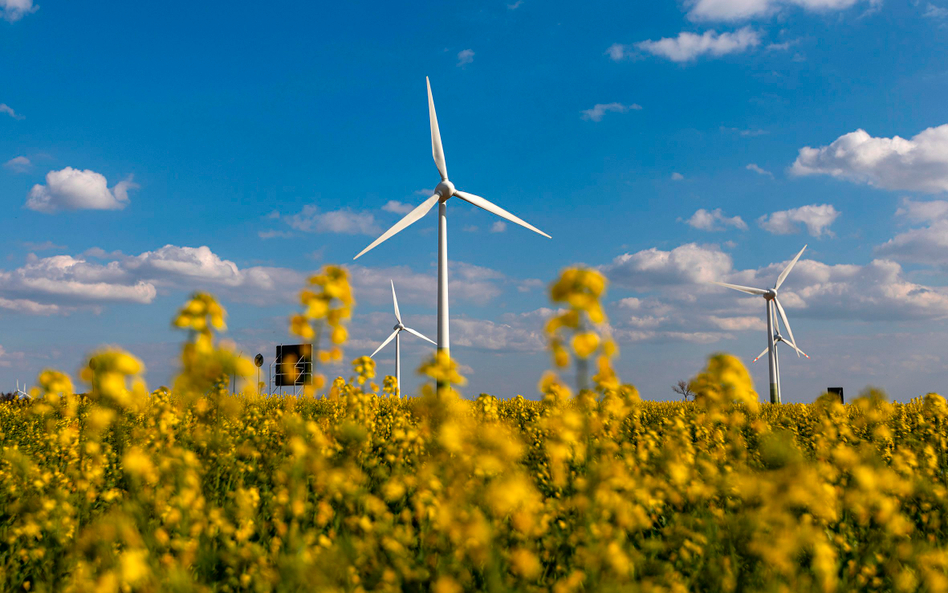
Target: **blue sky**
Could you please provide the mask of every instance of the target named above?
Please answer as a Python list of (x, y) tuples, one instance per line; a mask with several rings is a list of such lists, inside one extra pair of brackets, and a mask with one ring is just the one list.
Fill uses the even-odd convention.
[[(763, 302), (708, 285), (710, 279), (765, 287), (804, 244), (810, 246), (780, 292), (799, 345), (812, 359), (781, 354), (784, 400), (809, 402), (827, 385), (843, 385), (850, 394), (871, 383), (902, 400), (945, 386), (944, 342), (948, 312), (948, 3), (850, 0), (698, 0), (694, 2), (603, 2), (583, 7), (563, 2), (351, 3), (77, 3), (0, 0), (0, 191), (8, 237), (0, 247), (0, 387), (6, 390), (48, 366), (76, 372), (88, 352), (103, 344), (121, 344), (145, 360), (151, 386), (169, 381), (181, 337), (168, 323), (190, 290), (205, 289), (218, 294), (230, 311), (230, 335), (243, 350), (272, 358), (273, 344), (290, 340), (286, 321), (306, 274), (326, 263), (349, 263), (358, 301), (347, 358), (371, 352), (392, 329), (389, 278), (394, 278), (407, 323), (435, 338), (436, 214), (430, 215), (352, 264), (351, 258), (428, 194), (439, 179), (431, 157), (424, 78), (430, 75), (452, 182), (511, 211), (554, 237), (545, 239), (454, 199), (449, 203), (452, 351), (470, 376), (466, 394), (536, 397), (536, 381), (549, 363), (541, 330), (549, 305), (545, 287), (563, 267), (579, 263), (600, 268), (611, 278), (607, 313), (622, 350), (619, 373), (651, 399), (668, 399), (672, 383), (696, 374), (709, 354), (724, 350), (750, 361), (765, 345)], [(430, 350), (409, 336), (403, 340), (406, 391), (415, 391), (412, 370)], [(766, 359), (750, 366), (761, 393), (766, 393)], [(379, 356), (382, 372), (392, 366), (392, 353)]]

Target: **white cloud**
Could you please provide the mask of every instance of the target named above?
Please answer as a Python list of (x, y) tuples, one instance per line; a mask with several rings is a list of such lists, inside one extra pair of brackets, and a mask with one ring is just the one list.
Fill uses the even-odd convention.
[(512, 4), (508, 4), (507, 7), (510, 10), (515, 10), (521, 6), (523, 2), (523, 0), (518, 0)]
[(66, 247), (61, 245), (56, 244), (48, 240), (40, 243), (28, 241), (23, 242), (22, 245), (26, 248), (32, 251), (41, 251), (57, 249), (63, 249)]
[(54, 213), (63, 210), (91, 209), (98, 210), (115, 210), (122, 209), (129, 203), (128, 190), (139, 188), (130, 175), (126, 180), (117, 183), (110, 191), (105, 176), (90, 170), (80, 170), (67, 167), (59, 171), (50, 171), (46, 176), (46, 185), (37, 184), (30, 190), (25, 207), (39, 212)]
[(539, 352), (545, 349), (546, 342), (538, 324), (531, 323), (527, 324), (521, 323), (514, 325), (507, 323), (498, 323), (490, 320), (462, 318), (451, 319), (451, 345), (492, 351), (509, 352)]
[(932, 193), (948, 191), (948, 123), (940, 126), (926, 129), (909, 140), (896, 136), (890, 138), (872, 137), (862, 129), (841, 136), (829, 145), (818, 148), (805, 147), (800, 149), (799, 154), (790, 171), (797, 175), (811, 175), (822, 174), (887, 189), (918, 191)]
[(58, 313), (65, 312), (62, 308), (57, 305), (51, 304), (43, 304), (27, 299), (8, 299), (0, 297), (0, 308), (20, 313), (35, 315), (50, 315)]
[(688, 225), (694, 228), (707, 231), (723, 231), (727, 227), (732, 227), (743, 230), (747, 229), (746, 223), (742, 220), (740, 216), (728, 217), (723, 213), (722, 209), (718, 208), (712, 211), (708, 211), (704, 209), (700, 209), (695, 212), (692, 217), (685, 221)]
[(591, 109), (581, 111), (581, 118), (584, 120), (597, 122), (601, 121), (606, 112), (624, 113), (630, 110), (642, 110), (641, 106), (637, 104), (627, 105), (615, 102), (607, 104), (597, 104)]
[[(6, 104), (0, 102), (0, 113), (6, 114), (15, 119), (20, 120), (24, 119), (24, 116), (18, 114), (10, 107)], [(0, 0), (1, 3), (4, 0)]]
[(627, 253), (616, 257), (611, 264), (604, 266), (604, 270), (613, 282), (625, 287), (639, 290), (671, 285), (703, 283), (718, 280), (732, 268), (731, 257), (714, 246), (706, 247), (691, 243), (677, 247), (669, 252), (653, 248), (637, 252), (633, 254)]
[(769, 131), (762, 129), (743, 129), (731, 127), (727, 127), (721, 126), (720, 129), (722, 132), (726, 132), (735, 133), (743, 137), (755, 137), (763, 135), (769, 134)]
[(896, 259), (900, 261), (941, 266), (948, 266), (948, 219), (935, 220), (929, 227), (910, 230), (897, 235), (885, 243), (875, 248), (875, 253), (881, 256)]
[[(395, 200), (389, 200), (382, 208), (383, 211), (405, 215), (412, 211), (416, 206)], [(431, 195), (432, 191), (425, 195)]]
[(32, 164), (28, 158), (24, 156), (13, 157), (2, 166), (7, 169), (16, 173), (27, 173), (31, 168)]
[(619, 43), (615, 43), (606, 50), (605, 54), (615, 61), (619, 61), (628, 57), (632, 57), (632, 53), (630, 53), (630, 47)]
[(112, 262), (107, 265), (94, 264), (66, 255), (59, 255), (30, 261), (26, 265), (11, 272), (0, 272), (0, 282), (2, 293), (32, 301), (71, 305), (98, 302), (121, 302), (150, 303), (158, 292), (153, 284), (131, 278), (118, 262)]
[(828, 204), (818, 205), (814, 204), (784, 211), (780, 211), (760, 217), (757, 222), (761, 228), (773, 234), (794, 234), (800, 231), (796, 223), (801, 223), (806, 226), (808, 232), (811, 236), (818, 237), (824, 234), (832, 235), (828, 228), (840, 214), (833, 206)]
[(763, 316), (749, 316), (727, 317), (722, 317), (711, 315), (708, 319), (713, 324), (722, 330), (731, 331), (744, 331), (748, 330), (761, 331), (766, 331), (766, 323)]
[(925, 11), (922, 15), (927, 18), (938, 19), (948, 19), (948, 8), (941, 7), (928, 3)]
[(269, 229), (271, 230), (258, 231), (258, 237), (265, 240), (275, 238), (289, 238), (293, 236), (293, 233), (289, 231), (281, 231), (275, 230)]
[[(685, 4), (690, 7), (687, 17), (693, 21), (734, 21), (745, 20), (757, 17), (767, 17), (787, 7), (795, 7), (814, 12), (825, 12), (845, 10), (860, 2), (862, 0), (692, 0)], [(871, 7), (879, 4), (882, 0), (867, 0)]]
[(462, 67), (473, 62), (475, 53), (472, 49), (467, 49), (460, 51), (457, 55), (458, 61), (457, 66)]
[[(167, 245), (159, 249), (134, 256), (120, 255), (106, 263), (94, 263), (80, 257), (61, 255), (41, 258), (31, 255), (25, 265), (12, 271), (0, 271), (0, 307), (29, 313), (46, 314), (71, 311), (77, 308), (112, 302), (147, 304), (152, 302), (160, 290), (211, 290), (231, 300), (259, 304), (296, 301), (296, 288), (302, 287), (305, 279), (304, 274), (285, 268), (261, 267), (239, 268), (234, 262), (220, 258), (207, 247), (182, 247)], [(99, 250), (103, 256), (115, 255)]]
[(38, 5), (34, 6), (33, 0), (0, 0), (0, 17), (10, 22), (14, 22), (26, 15), (34, 12), (39, 9)]
[[(394, 280), (400, 304), (404, 302), (436, 306), (436, 297), (437, 277), (435, 273), (428, 274), (416, 272), (406, 266), (397, 266), (382, 268), (353, 265), (347, 267), (350, 273), (350, 280), (358, 300), (377, 305), (391, 304), (391, 293), (390, 280)], [(504, 285), (518, 283), (495, 270), (462, 262), (449, 262), (450, 296), (453, 303), (455, 299), (481, 305), (486, 304), (501, 295)]]
[(505, 232), (507, 228), (507, 224), (503, 221), (496, 221), (491, 224), (490, 231), (492, 233), (498, 233)]
[(948, 201), (941, 200), (921, 201), (916, 201), (909, 198), (903, 198), (901, 206), (896, 210), (896, 215), (904, 217), (914, 222), (931, 222), (945, 219), (948, 215)]
[[(730, 257), (711, 246), (703, 247), (691, 244), (668, 251), (652, 249), (622, 256), (603, 268), (615, 287), (625, 288), (647, 295), (627, 297), (609, 306), (616, 337), (625, 342), (654, 341), (686, 341), (706, 343), (731, 337), (727, 332), (760, 331), (765, 321), (762, 298), (743, 295), (709, 284), (715, 280), (751, 286), (771, 286), (788, 262), (776, 262), (757, 269), (734, 270)], [(781, 289), (781, 302), (788, 311), (791, 322), (800, 317), (878, 322), (883, 321), (927, 320), (948, 318), (948, 288), (926, 286), (910, 281), (898, 263), (879, 258), (866, 265), (830, 265), (802, 258)]]
[(673, 172), (670, 177), (672, 181), (680, 181), (684, 179), (683, 175), (677, 172)]
[(723, 33), (719, 34), (714, 31), (707, 31), (700, 35), (689, 32), (682, 32), (675, 38), (663, 38), (657, 41), (647, 40), (634, 44), (639, 50), (680, 63), (692, 61), (704, 55), (710, 55), (716, 57), (734, 53), (741, 53), (760, 44), (760, 34), (748, 26), (731, 33)]
[(751, 163), (746, 166), (746, 169), (757, 173), (761, 175), (768, 176), (772, 178), (774, 177), (773, 173), (769, 171), (762, 168), (755, 163)]
[(315, 205), (305, 205), (300, 213), (282, 217), (293, 229), (305, 232), (316, 233), (323, 233), (377, 235), (382, 232), (371, 213), (354, 211), (348, 208), (333, 211), (323, 212)]

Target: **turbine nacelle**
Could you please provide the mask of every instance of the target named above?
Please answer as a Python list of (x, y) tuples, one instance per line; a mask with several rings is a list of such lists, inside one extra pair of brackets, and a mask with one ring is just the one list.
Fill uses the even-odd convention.
[(767, 301), (776, 299), (777, 295), (777, 290), (775, 289), (769, 289), (762, 295)]
[(444, 202), (455, 194), (456, 189), (453, 183), (449, 180), (445, 179), (438, 184), (434, 190), (434, 193), (440, 195), (440, 201)]
[(393, 330), (401, 331), (401, 330), (405, 329), (405, 326), (403, 324), (399, 323), (393, 327)]

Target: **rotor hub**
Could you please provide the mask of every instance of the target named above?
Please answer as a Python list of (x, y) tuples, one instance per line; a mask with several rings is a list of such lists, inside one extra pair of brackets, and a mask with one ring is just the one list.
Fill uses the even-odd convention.
[(766, 300), (773, 300), (777, 297), (777, 293), (776, 289), (769, 289), (767, 293), (763, 295)]
[(453, 196), (456, 188), (453, 183), (449, 179), (445, 179), (438, 184), (433, 192), (440, 196), (440, 201), (443, 202)]
[(403, 324), (399, 323), (400, 324), (396, 324), (393, 328), (393, 330), (400, 330), (404, 329), (405, 326)]

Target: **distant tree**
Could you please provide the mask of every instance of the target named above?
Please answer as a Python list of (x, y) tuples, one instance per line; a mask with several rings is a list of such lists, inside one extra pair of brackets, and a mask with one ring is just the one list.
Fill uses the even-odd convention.
[(678, 394), (682, 396), (685, 401), (694, 401), (695, 393), (689, 389), (688, 382), (683, 380), (679, 380), (676, 385), (672, 386), (673, 391)]

